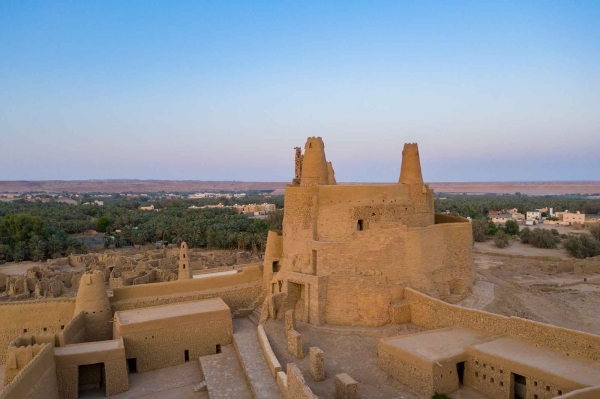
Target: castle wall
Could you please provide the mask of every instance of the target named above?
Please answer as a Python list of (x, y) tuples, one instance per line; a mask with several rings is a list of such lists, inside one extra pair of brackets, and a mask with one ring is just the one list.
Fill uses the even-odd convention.
[(508, 317), (497, 315), (482, 311), (464, 308), (435, 299), (411, 289), (405, 289), (405, 296), (410, 305), (412, 321), (416, 325), (431, 329), (455, 326), (487, 332), (496, 335), (505, 335), (541, 347), (551, 348), (569, 356), (575, 356), (595, 362), (600, 362), (600, 336), (550, 325), (515, 317)]
[(31, 336), (34, 334), (54, 334), (58, 333), (69, 323), (72, 318), (75, 307), (75, 300), (70, 298), (60, 298), (41, 301), (21, 302), (6, 303), (0, 305), (0, 364), (5, 364), (7, 350), (11, 342), (21, 336)]
[(202, 356), (215, 354), (217, 344), (224, 346), (233, 343), (233, 332), (231, 318), (223, 320), (215, 320), (208, 322), (201, 322), (161, 329), (130, 333), (122, 335), (126, 350), (126, 359), (137, 358), (137, 369), (140, 373), (185, 363), (185, 351), (189, 350), (189, 361), (195, 361)]
[(259, 265), (252, 265), (242, 269), (239, 273), (196, 279), (182, 280), (144, 285), (122, 287), (114, 289), (111, 304), (113, 312), (183, 302), (219, 297), (234, 311), (239, 309), (252, 307), (254, 303), (263, 293), (262, 272)]
[(58, 346), (62, 347), (66, 345), (80, 343), (85, 342), (85, 328), (86, 330), (85, 321), (85, 316), (84, 312), (80, 312), (79, 314), (72, 319), (58, 335)]
[(56, 365), (53, 350), (53, 345), (45, 345), (27, 365), (12, 380), (0, 393), (0, 399), (59, 399), (59, 395), (56, 374)]

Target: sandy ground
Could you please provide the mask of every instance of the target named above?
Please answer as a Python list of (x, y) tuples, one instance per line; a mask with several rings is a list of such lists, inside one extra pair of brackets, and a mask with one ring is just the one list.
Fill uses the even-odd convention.
[(519, 240), (511, 240), (509, 246), (502, 248), (498, 248), (495, 244), (494, 240), (488, 240), (485, 242), (476, 242), (474, 246), (475, 251), (489, 252), (503, 254), (527, 256), (543, 256), (560, 258), (565, 259), (572, 258), (568, 251), (559, 244), (558, 249), (551, 249), (537, 248), (529, 244), (522, 244)]
[(8, 275), (26, 275), (26, 271), (31, 267), (43, 265), (39, 262), (34, 262), (27, 261), (23, 262), (15, 263), (12, 262), (0, 265), (0, 273)]
[(521, 258), (514, 258), (475, 254), (474, 259), (478, 274), (476, 283), (472, 290), (473, 294), (458, 304), (466, 307), (485, 310), (494, 313), (510, 316), (516, 316), (600, 335), (600, 275), (575, 275), (571, 273), (555, 273), (544, 271), (555, 262)]
[[(195, 393), (193, 387), (203, 380), (197, 360), (175, 366), (139, 374), (129, 374), (129, 391), (112, 396), (113, 399), (131, 399), (135, 398), (152, 399), (208, 399), (209, 397), (206, 391)], [(89, 391), (80, 393), (79, 398), (105, 398), (103, 391)]]

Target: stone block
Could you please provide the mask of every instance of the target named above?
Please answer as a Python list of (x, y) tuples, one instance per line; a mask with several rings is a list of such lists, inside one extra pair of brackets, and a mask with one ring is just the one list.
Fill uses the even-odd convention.
[(335, 399), (353, 399), (357, 398), (357, 382), (353, 379), (346, 373), (342, 373), (335, 376), (336, 392)]
[(290, 353), (298, 358), (304, 358), (302, 343), (302, 335), (295, 330), (292, 330), (287, 333), (288, 345), (288, 350)]
[(313, 377), (315, 381), (322, 381), (325, 379), (324, 360), (324, 353), (320, 348), (316, 347), (310, 347), (310, 358), (311, 372)]
[(287, 333), (292, 330), (296, 330), (295, 310), (291, 309), (285, 312), (285, 327), (286, 333)]

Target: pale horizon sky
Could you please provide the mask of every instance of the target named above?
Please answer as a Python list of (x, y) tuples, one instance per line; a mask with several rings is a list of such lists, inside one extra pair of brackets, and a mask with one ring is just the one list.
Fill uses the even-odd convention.
[(9, 0), (0, 3), (0, 180), (162, 179), (197, 180), (288, 181), (293, 177), (295, 146), (303, 146), (308, 136), (322, 136), (339, 182), (392, 182), (398, 179), (403, 143), (419, 142), (424, 179), (430, 182), (459, 181), (600, 181), (600, 1), (515, 1), (493, 2), (464, 1), (386, 2), (155, 2), (38, 2)]

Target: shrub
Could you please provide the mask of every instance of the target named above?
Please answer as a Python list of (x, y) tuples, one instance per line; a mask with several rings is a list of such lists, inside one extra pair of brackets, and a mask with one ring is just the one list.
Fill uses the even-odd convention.
[(488, 231), (488, 222), (484, 219), (473, 219), (472, 222), (473, 237), (474, 241), (479, 242), (484, 242), (486, 239), (486, 235)]
[(557, 229), (551, 229), (551, 233), (555, 236), (560, 236), (560, 234)]
[(597, 240), (600, 240), (600, 224), (595, 224), (590, 228), (590, 232), (593, 237)]
[(522, 231), (521, 229), (520, 236), (521, 242), (526, 244), (530, 242), (529, 241), (531, 234), (531, 230), (529, 227), (525, 227)]
[(558, 243), (560, 242), (560, 237), (556, 236), (549, 230), (537, 228), (532, 230), (530, 234), (528, 239), (529, 243), (536, 247), (541, 248), (556, 248)]
[(505, 232), (510, 235), (515, 235), (519, 234), (519, 226), (517, 222), (513, 220), (508, 220), (505, 225)]
[(503, 248), (509, 245), (510, 236), (506, 234), (503, 230), (498, 230), (494, 236), (494, 240), (497, 247), (502, 248)]
[(567, 240), (565, 244), (565, 248), (571, 253), (571, 255), (577, 258), (583, 258), (596, 256), (600, 255), (600, 241), (586, 235), (580, 234), (572, 236)]
[(450, 397), (445, 394), (442, 394), (436, 393), (430, 398), (433, 399), (451, 399)]

